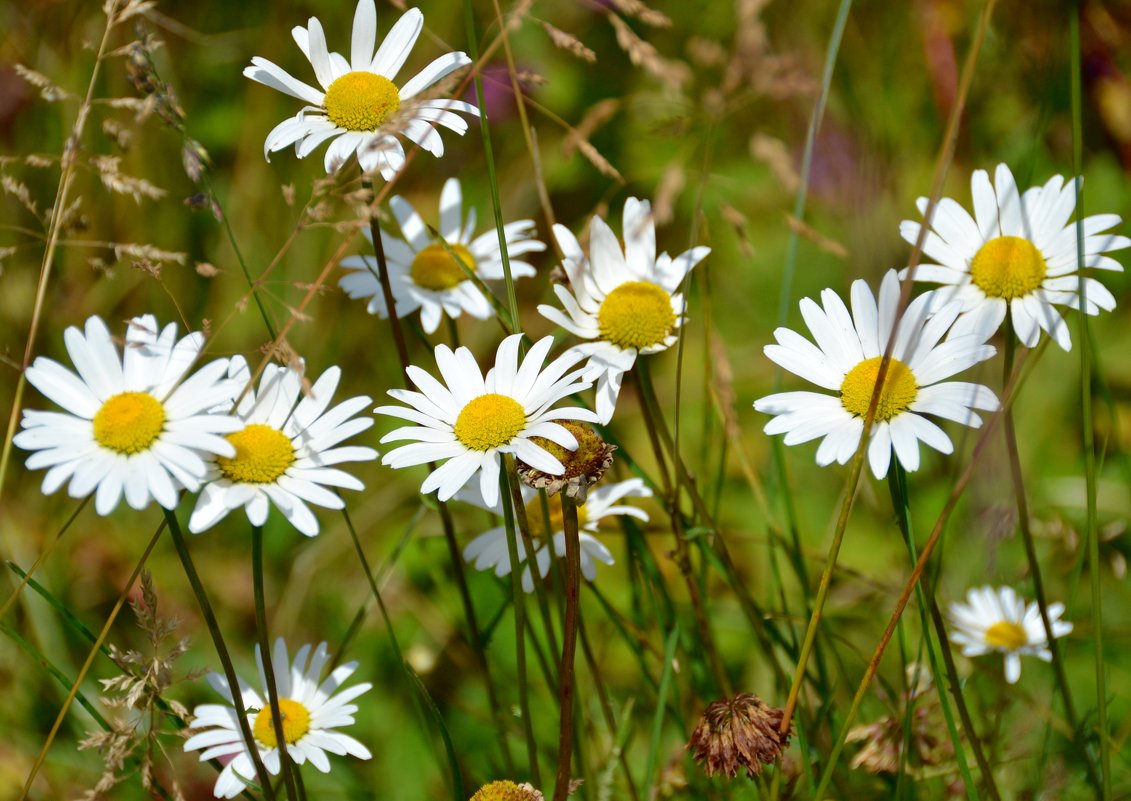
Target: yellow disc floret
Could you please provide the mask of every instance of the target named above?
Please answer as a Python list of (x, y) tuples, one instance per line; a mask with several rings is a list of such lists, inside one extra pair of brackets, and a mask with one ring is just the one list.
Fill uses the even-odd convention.
[(1041, 252), (1027, 239), (1011, 236), (1003, 236), (991, 240), (982, 246), (972, 259), (970, 270), (972, 280), (987, 296), (1008, 300), (1029, 295), (1040, 286), (1047, 273), (1047, 265)]
[(458, 440), (471, 450), (487, 451), (510, 443), (526, 426), (526, 415), (522, 406), (513, 398), (495, 393), (489, 393), (477, 397), (468, 402), (461, 411), (455, 423), (454, 432)]
[[(887, 421), (907, 410), (918, 396), (918, 388), (913, 371), (900, 361), (892, 358), (889, 363), (883, 387), (877, 402), (875, 421), (880, 422)], [(857, 364), (845, 377), (840, 387), (842, 406), (853, 415), (862, 417), (866, 416), (876, 384), (882, 357), (873, 357)]]
[(234, 482), (260, 484), (271, 483), (277, 480), (295, 460), (295, 452), (291, 440), (280, 431), (270, 426), (256, 423), (225, 437), (237, 449), (234, 457), (218, 457), (217, 464), (223, 476)]
[(661, 344), (670, 333), (676, 322), (676, 315), (672, 307), (671, 296), (661, 287), (648, 281), (631, 281), (620, 285), (608, 294), (598, 310), (598, 321), (601, 337), (623, 349), (633, 348), (638, 349)]
[(1012, 651), (1020, 649), (1028, 643), (1028, 634), (1022, 625), (1009, 621), (1000, 621), (987, 628), (984, 636), (985, 642), (988, 646)]
[(166, 413), (161, 403), (150, 394), (143, 392), (126, 392), (115, 395), (107, 400), (93, 418), (93, 431), (95, 440), (104, 447), (128, 455), (135, 454), (148, 449), (162, 432), (166, 418)]
[[(476, 268), (476, 261), (468, 249), (462, 244), (450, 244), (451, 255), (439, 242), (427, 246), (418, 253), (412, 262), (410, 272), (413, 282), (423, 288), (435, 291), (441, 291), (453, 288), (468, 279), (464, 269), (474, 272)], [(458, 264), (453, 256), (459, 259), (463, 267)]]
[(492, 782), (482, 787), (472, 796), (471, 801), (531, 801), (538, 796), (526, 785), (520, 786), (511, 781), (501, 780)]
[[(311, 716), (308, 710), (301, 702), (280, 698), (278, 702), (284, 738), (287, 744), (293, 745), (310, 731)], [(278, 744), (271, 705), (266, 705), (256, 715), (253, 727), (254, 737), (266, 748), (275, 748)]]
[(323, 105), (331, 122), (350, 131), (376, 131), (386, 119), (399, 109), (400, 97), (397, 87), (386, 77), (370, 72), (354, 71), (341, 76), (331, 83), (325, 94)]

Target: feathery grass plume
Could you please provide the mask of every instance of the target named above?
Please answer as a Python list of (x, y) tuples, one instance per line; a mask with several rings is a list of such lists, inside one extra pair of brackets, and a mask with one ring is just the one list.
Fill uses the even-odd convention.
[(575, 36), (543, 20), (541, 25), (548, 35), (554, 45), (558, 48), (571, 53), (577, 57), (594, 64), (597, 60), (596, 53)]
[[(169, 644), (181, 624), (177, 618), (163, 618), (158, 615), (158, 601), (151, 572), (147, 570), (141, 573), (141, 597), (131, 599), (129, 604), (138, 626), (145, 634), (149, 644), (149, 653), (109, 645), (109, 657), (122, 670), (123, 675), (101, 680), (103, 704), (116, 712), (109, 720), (110, 729), (89, 732), (78, 744), (79, 750), (96, 750), (104, 760), (103, 771), (96, 784), (82, 796), (82, 801), (95, 801), (106, 798), (112, 789), (130, 778), (126, 763), (135, 759), (142, 788), (156, 796), (160, 788), (155, 777), (155, 768), (159, 757), (169, 760), (159, 739), (170, 733), (162, 724), (170, 718), (184, 722), (189, 716), (187, 708), (175, 700), (165, 700), (164, 694), (177, 683), (196, 678), (193, 674), (177, 677), (173, 666), (189, 649), (189, 638), (182, 637)], [(170, 796), (178, 801), (185, 798), (174, 778)]]
[(783, 718), (783, 711), (767, 704), (755, 695), (746, 692), (709, 703), (695, 728), (685, 748), (710, 777), (720, 772), (729, 778), (735, 778), (740, 770), (745, 770), (749, 779), (761, 773), (764, 766), (773, 764), (788, 746), (792, 729), (783, 734), (780, 730)]

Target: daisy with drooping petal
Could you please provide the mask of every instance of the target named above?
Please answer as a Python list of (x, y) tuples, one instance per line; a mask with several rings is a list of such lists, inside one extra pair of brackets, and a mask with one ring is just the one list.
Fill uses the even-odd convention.
[(611, 420), (624, 374), (633, 367), (638, 354), (653, 354), (667, 349), (677, 341), (676, 331), (684, 321), (684, 298), (677, 290), (690, 270), (711, 252), (708, 247), (695, 247), (673, 259), (666, 252), (656, 256), (655, 228), (649, 201), (628, 198), (623, 211), (624, 250), (607, 224), (599, 217), (592, 218), (588, 257), (573, 234), (562, 225), (554, 225), (554, 235), (564, 255), (563, 267), (569, 279), (569, 286), (555, 285), (554, 290), (565, 310), (542, 304), (537, 309), (545, 317), (588, 342), (574, 348), (588, 358), (585, 379), (597, 382), (597, 411), (601, 424)]
[[(816, 345), (786, 327), (773, 332), (778, 344), (765, 346), (765, 354), (781, 367), (837, 394), (789, 392), (767, 396), (754, 403), (754, 409), (775, 416), (763, 429), (769, 435), (784, 433), (784, 443), (791, 446), (822, 437), (815, 459), (820, 466), (849, 461), (858, 447), (883, 357), (891, 338), (900, 298), (899, 278), (893, 269), (884, 276), (877, 301), (864, 280), (854, 281), (851, 290), (852, 314), (832, 289), (821, 292), (823, 307), (807, 297), (799, 305)], [(996, 350), (979, 334), (952, 335), (940, 342), (960, 311), (956, 303), (938, 309), (939, 296), (929, 292), (910, 302), (898, 327), (891, 358), (878, 401), (867, 454), (874, 476), (883, 479), (889, 468), (892, 450), (906, 471), (919, 469), (919, 440), (947, 455), (954, 449), (949, 437), (924, 415), (932, 415), (976, 428), (982, 424), (975, 410), (994, 411), (999, 406), (996, 396), (983, 385), (943, 380), (993, 356)]]
[[(483, 280), (502, 280), (504, 276), (502, 257), (495, 228), (474, 237), (476, 217), (474, 208), (469, 209), (466, 222), (463, 217), (461, 188), (458, 179), (449, 178), (441, 191), (439, 233), (448, 248), (430, 234), (422, 218), (404, 198), (395, 196), (389, 201), (405, 240), (381, 233), (397, 315), (402, 318), (420, 309), (421, 326), (430, 334), (437, 329), (444, 313), (454, 319), (464, 312), (479, 319), (489, 319), (493, 310), (490, 301), (467, 275), (465, 269)], [(356, 256), (342, 260), (341, 265), (351, 271), (338, 282), (351, 298), (368, 298), (368, 312), (388, 317), (374, 257)], [(506, 224), (504, 230), (512, 277), (516, 278), (536, 275), (533, 265), (514, 257), (545, 250), (546, 245), (534, 238), (535, 226), (533, 220), (526, 219)], [(363, 234), (372, 242), (371, 233), (364, 229)]]
[[(295, 528), (309, 537), (319, 534), (319, 523), (307, 503), (331, 509), (343, 509), (344, 501), (327, 487), (363, 491), (363, 482), (333, 465), (377, 459), (378, 453), (372, 448), (339, 444), (374, 425), (371, 416), (353, 416), (373, 402), (369, 396), (357, 396), (330, 408), (330, 402), (342, 375), (338, 367), (328, 368), (303, 396), (303, 372), (299, 369), (268, 364), (262, 376), (258, 393), (249, 388), (234, 414), (244, 428), (226, 437), (235, 451), (229, 456), (220, 456), (209, 467), (208, 480), (190, 517), (189, 528), (195, 534), (210, 528), (236, 508), (244, 507), (249, 521), (258, 527), (265, 524), (270, 504), (275, 505)], [(230, 372), (243, 388), (250, 379), (250, 371), (242, 357), (233, 358)]]
[[(582, 573), (589, 582), (596, 579), (596, 563), (615, 564), (612, 554), (596, 537), (603, 519), (625, 515), (647, 522), (649, 518), (645, 510), (618, 503), (628, 497), (650, 497), (652, 492), (639, 477), (628, 480), (604, 486), (590, 492), (585, 503), (577, 506)], [(561, 496), (548, 495), (548, 510), (543, 509), (538, 491), (524, 485), (521, 489), (528, 524), (535, 549), (535, 559), (540, 576), (546, 576), (552, 563), (545, 523), (547, 510), (552, 531), (553, 554), (563, 559), (565, 555), (565, 538)], [(501, 577), (509, 574), (511, 569), (505, 527), (499, 526), (490, 529), (469, 542), (463, 551), (464, 559), (482, 571), (494, 569), (495, 575)], [(504, 512), (500, 500), (489, 506), (476, 487), (470, 486), (456, 494), (456, 498), (500, 515)], [(522, 588), (528, 593), (534, 590), (533, 578), (528, 564), (522, 575)], [(527, 561), (523, 540), (520, 535), (517, 539), (517, 552), (520, 563)]]
[(230, 402), (242, 385), (227, 378), (229, 359), (217, 359), (185, 378), (204, 345), (204, 335), (196, 332), (177, 340), (175, 323), (161, 329), (152, 314), (130, 320), (122, 354), (102, 319), (90, 316), (83, 331), (73, 326), (64, 331), (64, 342), (78, 375), (51, 359), (39, 356), (25, 373), (29, 382), (65, 412), (26, 411), (13, 444), (34, 452), (27, 460), (28, 469), (48, 468), (41, 490), (49, 495), (67, 482), (69, 496), (80, 499), (95, 492), (95, 508), (99, 515), (109, 515), (124, 494), (128, 506), (141, 510), (153, 500), (168, 510), (177, 506), (179, 490), (197, 491), (206, 474), (205, 458), (209, 455), (233, 456), (234, 448), (223, 436), (243, 427), (239, 420), (209, 413), (210, 409)]
[[(996, 590), (990, 586), (968, 590), (965, 603), (951, 603), (949, 612), (954, 626), (951, 636), (953, 642), (962, 646), (964, 656), (971, 657), (996, 652), (1005, 654), (1005, 676), (1008, 683), (1017, 683), (1021, 672), (1021, 655), (1035, 656), (1046, 662), (1051, 661), (1052, 657), (1039, 607), (1035, 602), (1026, 604), (1011, 587), (1002, 587)], [(1054, 638), (1062, 637), (1073, 631), (1073, 624), (1058, 619), (1065, 611), (1064, 604), (1057, 602), (1048, 606), (1049, 620)]]
[(298, 158), (305, 157), (330, 139), (324, 160), (327, 173), (337, 170), (356, 152), (363, 172), (378, 170), (387, 181), (392, 178), (405, 164), (405, 151), (394, 134), (402, 135), (439, 158), (444, 153), (443, 142), (435, 126), (440, 124), (462, 136), (469, 126), (455, 111), (478, 115), (478, 110), (469, 103), (452, 99), (425, 99), (422, 93), (456, 70), (472, 63), (464, 52), (453, 52), (439, 57), (399, 88), (393, 82), (416, 42), (423, 27), (423, 14), (413, 7), (398, 20), (376, 50), (376, 8), (373, 0), (359, 0), (354, 17), (350, 60), (328, 49), (323, 29), (318, 19), (311, 16), (306, 27), (295, 27), (291, 34), (312, 66), (321, 89), (306, 84), (265, 58), (254, 57), (244, 76), (309, 103), (296, 116), (283, 121), (267, 135), (264, 146), (265, 156), (294, 144)]
[[(327, 754), (349, 755), (368, 760), (371, 752), (355, 739), (336, 730), (353, 723), (358, 707), (349, 702), (372, 688), (369, 682), (338, 690), (359, 666), (355, 660), (335, 668), (324, 681), (321, 677), (330, 657), (326, 642), (320, 643), (311, 655), (311, 645), (302, 645), (291, 664), (284, 639), (278, 638), (275, 643), (272, 660), (284, 736), (290, 758), (297, 766), (309, 762), (322, 773), (329, 772), (331, 766)], [(240, 681), (240, 702), (236, 706), (226, 678), (221, 674), (209, 673), (206, 680), (227, 703), (198, 705), (193, 712), (192, 728), (197, 731), (184, 744), (185, 752), (201, 750), (200, 761), (230, 757), (215, 783), (214, 794), (216, 798), (235, 798), (256, 778), (249, 748), (241, 733), (237, 716), (245, 713), (261, 758), (270, 774), (279, 775), (281, 768), (279, 747), (260, 651), (257, 645), (256, 657), (263, 694)]]
[(579, 446), (574, 436), (555, 420), (595, 421), (594, 413), (577, 407), (553, 408), (559, 400), (593, 386), (581, 378), (582, 369), (569, 372), (582, 356), (569, 351), (542, 368), (554, 338), (547, 336), (533, 345), (519, 365), (520, 333), (505, 338), (497, 350), (495, 364), (484, 377), (471, 351), (464, 346), (453, 351), (443, 344), (436, 347), (435, 358), (445, 385), (417, 366), (408, 367), (408, 376), (421, 392), (391, 388), (387, 394), (409, 406), (380, 406), (374, 412), (407, 420), (417, 425), (399, 428), (382, 437), (381, 443), (414, 440), (383, 455), (382, 464), (400, 468), (447, 460), (427, 477), (419, 490), (425, 494), (438, 490), (438, 499), (446, 501), (479, 473), (481, 494), (487, 504), (494, 505), (499, 497), (500, 454), (509, 453), (547, 473), (560, 476), (565, 470), (560, 461), (531, 439), (538, 436), (571, 450)]
[[(1068, 326), (1054, 306), (1080, 307), (1076, 224), (1069, 222), (1075, 209), (1076, 183), (1055, 175), (1044, 184), (1020, 193), (1010, 169), (1004, 164), (997, 166), (992, 186), (986, 170), (976, 170), (971, 177), (974, 217), (955, 201), (944, 197), (936, 207), (922, 251), (938, 263), (917, 266), (914, 280), (949, 285), (935, 291), (961, 302), (962, 314), (954, 326), (958, 334), (981, 330), (991, 333), (999, 328), (1009, 310), (1017, 337), (1027, 348), (1037, 345), (1042, 328), (1066, 351), (1072, 347)], [(1105, 253), (1129, 247), (1131, 239), (1108, 232), (1122, 221), (1117, 214), (1102, 214), (1083, 218), (1083, 266), (1090, 268), (1121, 271), (1123, 266)], [(1093, 315), (1114, 309), (1117, 301), (1100, 281), (1085, 277), (1086, 313)], [(899, 228), (903, 237), (913, 245), (920, 233), (920, 223), (905, 220)], [(918, 198), (919, 213), (926, 213), (927, 198)]]

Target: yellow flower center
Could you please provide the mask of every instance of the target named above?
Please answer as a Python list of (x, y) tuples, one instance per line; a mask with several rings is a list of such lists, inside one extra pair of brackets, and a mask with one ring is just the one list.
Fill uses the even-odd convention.
[(531, 801), (535, 796), (528, 790), (510, 781), (503, 780), (492, 782), (482, 787), (472, 796), (471, 801)]
[[(417, 285), (429, 290), (440, 291), (453, 288), (468, 279), (465, 270), (472, 271), (476, 270), (476, 261), (470, 252), (463, 244), (450, 244), (451, 256), (439, 242), (423, 248), (416, 256), (411, 265), (411, 278)], [(462, 267), (453, 256), (460, 260)]]
[(223, 476), (234, 482), (262, 484), (275, 482), (295, 460), (294, 448), (290, 439), (279, 430), (263, 424), (252, 424), (240, 431), (227, 435), (226, 439), (236, 448), (236, 454), (232, 457), (217, 457), (217, 463)]
[(984, 637), (986, 644), (992, 647), (1013, 651), (1019, 649), (1028, 643), (1027, 631), (1020, 624), (1008, 621), (1000, 621), (987, 628)]
[(461, 411), (454, 426), (454, 432), (458, 440), (472, 450), (485, 451), (505, 445), (512, 441), (526, 426), (526, 415), (522, 406), (513, 398), (495, 393), (489, 393), (477, 397), (468, 402)]
[[(564, 515), (560, 493), (547, 497), (550, 529), (546, 530), (544, 513), (540, 498), (536, 497), (526, 504), (525, 509), (531, 535), (534, 540), (547, 540), (552, 536), (564, 530)], [(578, 521), (579, 532), (588, 521), (588, 516), (584, 505), (577, 505)]]
[(638, 349), (662, 343), (674, 327), (676, 316), (672, 308), (671, 297), (661, 286), (645, 281), (631, 281), (621, 285), (608, 294), (598, 310), (599, 331), (603, 339), (625, 349), (634, 348)]
[(970, 269), (972, 280), (987, 296), (1001, 298), (1007, 300), (1028, 295), (1040, 286), (1047, 273), (1047, 265), (1040, 251), (1029, 241), (1023, 238), (1011, 236), (1002, 236), (989, 241), (980, 248), (973, 258)]
[[(877, 422), (887, 421), (906, 411), (917, 398), (918, 388), (913, 372), (901, 361), (891, 358), (876, 407), (875, 418)], [(845, 377), (840, 390), (843, 407), (853, 415), (862, 417), (866, 416), (876, 384), (882, 357), (873, 357), (857, 364)]]
[(147, 450), (159, 436), (166, 420), (166, 413), (161, 403), (150, 394), (143, 392), (124, 392), (109, 398), (102, 406), (93, 418), (93, 430), (95, 439), (101, 446), (124, 454), (131, 455)]
[[(307, 708), (301, 702), (281, 698), (278, 702), (282, 723), (283, 736), (287, 744), (296, 744), (310, 729), (311, 716)], [(278, 744), (271, 706), (267, 705), (259, 711), (254, 721), (253, 732), (256, 739), (266, 748), (275, 748)]]
[(400, 97), (397, 87), (386, 77), (371, 72), (355, 71), (343, 75), (331, 83), (325, 94), (323, 103), (328, 117), (334, 124), (350, 131), (376, 131), (386, 119), (399, 109)]

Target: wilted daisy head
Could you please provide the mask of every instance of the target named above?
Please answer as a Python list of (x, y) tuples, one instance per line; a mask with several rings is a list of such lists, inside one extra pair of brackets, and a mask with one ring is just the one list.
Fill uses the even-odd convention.
[[(816, 456), (817, 464), (846, 463), (856, 451), (877, 382), (882, 358), (892, 337), (900, 296), (899, 280), (894, 269), (884, 276), (877, 301), (865, 280), (854, 281), (851, 291), (852, 313), (830, 288), (821, 293), (822, 306), (806, 297), (799, 306), (816, 344), (785, 327), (774, 332), (778, 344), (765, 346), (766, 356), (787, 370), (837, 394), (789, 392), (766, 396), (753, 404), (756, 410), (776, 416), (763, 428), (767, 434), (785, 433), (784, 443), (791, 446), (822, 437)], [(942, 339), (960, 311), (956, 303), (939, 308), (939, 296), (929, 293), (910, 302), (898, 326), (890, 360), (876, 408), (867, 454), (874, 476), (882, 479), (888, 471), (892, 450), (906, 471), (914, 471), (920, 466), (919, 441), (948, 455), (954, 448), (947, 434), (923, 415), (928, 414), (978, 428), (982, 422), (975, 410), (995, 410), (999, 404), (993, 392), (979, 384), (941, 381), (994, 355), (995, 349), (984, 342), (986, 336), (974, 333)]]
[[(619, 502), (630, 497), (651, 497), (652, 492), (639, 477), (603, 486), (591, 492), (585, 502), (577, 506), (582, 573), (588, 581), (596, 580), (596, 562), (612, 565), (615, 561), (610, 551), (596, 536), (603, 522), (613, 517), (627, 515), (646, 523), (650, 519), (644, 510)], [(548, 496), (544, 505), (539, 492), (524, 485), (521, 489), (525, 516), (535, 551), (535, 561), (540, 576), (545, 577), (549, 571), (553, 556), (565, 558), (565, 538), (561, 495)], [(496, 526), (473, 539), (465, 548), (463, 554), (466, 561), (472, 562), (478, 571), (494, 570), (496, 576), (509, 575), (511, 568), (505, 526)], [(469, 486), (457, 494), (456, 498), (499, 515), (503, 514), (502, 499), (488, 505), (477, 487)], [(529, 565), (523, 571), (521, 582), (525, 593), (534, 591), (533, 577)], [(528, 562), (523, 540), (520, 536), (516, 541), (519, 563)]]
[[(951, 603), (949, 612), (954, 626), (950, 639), (962, 646), (963, 655), (970, 657), (996, 652), (1005, 654), (1005, 679), (1011, 684), (1018, 681), (1021, 671), (1021, 655), (1035, 656), (1047, 662), (1052, 658), (1039, 606), (1034, 602), (1026, 604), (1011, 587), (1002, 587), (996, 590), (989, 585), (968, 590), (965, 603)], [(1073, 624), (1058, 620), (1065, 610), (1064, 604), (1058, 602), (1047, 606), (1054, 639), (1072, 632)]]
[[(403, 240), (381, 232), (397, 316), (403, 318), (419, 309), (422, 328), (431, 335), (437, 329), (444, 313), (454, 319), (464, 312), (479, 319), (487, 319), (494, 313), (490, 301), (469, 277), (468, 272), (484, 281), (504, 279), (502, 253), (495, 228), (475, 237), (476, 214), (473, 207), (463, 216), (461, 186), (455, 177), (444, 183), (440, 198), (438, 238), (433, 236), (422, 218), (405, 198), (394, 196), (389, 203), (402, 231)], [(368, 298), (368, 311), (384, 318), (388, 315), (374, 257), (354, 256), (340, 262), (349, 272), (340, 279), (340, 286), (353, 298)], [(534, 238), (535, 226), (533, 220), (526, 219), (506, 224), (504, 230), (512, 278), (535, 276), (534, 266), (516, 257), (544, 250), (546, 244)], [(364, 229), (363, 234), (372, 242), (371, 233)]]
[[(371, 759), (371, 752), (355, 739), (336, 730), (353, 723), (358, 707), (350, 702), (371, 688), (371, 683), (357, 684), (345, 689), (338, 689), (358, 668), (358, 662), (350, 662), (336, 667), (324, 681), (321, 676), (331, 657), (326, 642), (320, 643), (316, 649), (304, 644), (290, 662), (285, 641), (280, 637), (275, 643), (272, 661), (284, 737), (290, 758), (299, 765), (309, 762), (321, 772), (329, 772), (331, 765), (327, 754), (349, 755), (364, 759)], [(264, 687), (261, 693), (240, 681), (240, 700), (237, 707), (226, 679), (221, 674), (209, 673), (206, 680), (227, 703), (198, 705), (194, 710), (191, 726), (196, 731), (184, 744), (185, 751), (201, 751), (200, 761), (222, 758), (230, 758), (217, 779), (213, 794), (218, 798), (234, 798), (242, 792), (255, 776), (249, 748), (240, 731), (237, 715), (246, 714), (259, 753), (268, 772), (278, 776), (281, 769), (278, 737), (265, 683), (262, 657), (256, 645), (256, 660)]]
[[(303, 365), (293, 366), (268, 365), (262, 374), (258, 392), (248, 387), (234, 415), (244, 428), (226, 437), (235, 452), (229, 456), (219, 456), (209, 467), (208, 479), (190, 518), (189, 529), (196, 534), (213, 526), (231, 511), (243, 506), (252, 525), (263, 526), (272, 503), (301, 532), (309, 537), (319, 533), (319, 523), (307, 503), (331, 509), (343, 509), (344, 501), (328, 487), (363, 491), (362, 481), (332, 465), (350, 462), (375, 460), (379, 454), (373, 448), (341, 445), (344, 440), (370, 428), (374, 421), (370, 416), (354, 417), (373, 402), (369, 396), (357, 396), (330, 408), (330, 403), (342, 373), (338, 367), (329, 368), (304, 392)], [(251, 376), (243, 357), (234, 358), (229, 372), (245, 388)]]
[(744, 769), (749, 778), (761, 773), (764, 766), (774, 763), (788, 746), (792, 729), (784, 734), (780, 732), (784, 710), (772, 707), (752, 693), (740, 693), (735, 696), (716, 701), (708, 705), (685, 747), (709, 777), (720, 772), (731, 779)]
[(623, 211), (624, 250), (610, 227), (599, 217), (592, 218), (588, 256), (570, 230), (555, 224), (554, 235), (564, 255), (563, 266), (570, 284), (553, 286), (565, 311), (543, 304), (537, 308), (543, 316), (588, 342), (575, 347), (587, 358), (586, 379), (597, 381), (597, 411), (602, 424), (611, 420), (624, 374), (631, 369), (638, 354), (652, 354), (666, 349), (676, 342), (676, 329), (683, 324), (684, 298), (677, 290), (690, 270), (711, 252), (707, 247), (695, 247), (673, 259), (666, 253), (656, 254), (655, 226), (649, 201), (628, 198)]
[[(914, 271), (915, 280), (948, 285), (936, 291), (961, 302), (962, 314), (955, 326), (958, 333), (983, 330), (987, 336), (998, 329), (1009, 311), (1016, 336), (1027, 348), (1036, 345), (1042, 328), (1066, 351), (1072, 346), (1068, 326), (1054, 306), (1081, 307), (1076, 225), (1069, 222), (1075, 209), (1077, 184), (1058, 175), (1021, 193), (1008, 166), (998, 165), (992, 186), (986, 170), (975, 170), (970, 181), (974, 212), (973, 218), (958, 202), (944, 197), (935, 209), (922, 251), (938, 263), (921, 265)], [(1121, 271), (1123, 265), (1104, 254), (1131, 246), (1131, 238), (1104, 232), (1122, 222), (1117, 214), (1087, 216), (1083, 221), (1083, 267)], [(1101, 282), (1085, 277), (1086, 312), (1093, 315), (1114, 309), (1116, 300)], [(903, 237), (913, 244), (921, 232), (920, 222), (904, 221), (899, 228)], [(919, 211), (926, 214), (927, 198), (918, 198)]]
[(95, 493), (95, 511), (104, 516), (114, 509), (123, 495), (133, 509), (143, 509), (152, 499), (168, 510), (176, 506), (180, 489), (195, 491), (206, 476), (205, 458), (211, 454), (233, 457), (235, 448), (222, 436), (240, 428), (243, 423), (223, 415), (208, 414), (210, 409), (230, 402), (242, 385), (227, 378), (229, 359), (214, 360), (186, 378), (204, 344), (204, 335), (196, 331), (177, 341), (175, 323), (160, 328), (154, 316), (145, 315), (129, 321), (122, 354), (104, 322), (97, 315), (87, 319), (84, 330), (71, 326), (64, 333), (64, 342), (78, 375), (51, 359), (39, 356), (26, 371), (28, 381), (65, 412), (24, 411), (22, 431), (12, 440), (16, 446), (35, 452), (27, 460), (28, 469), (48, 468), (41, 490), (48, 495), (69, 481), (68, 494), (75, 499)]
[(532, 439), (539, 436), (571, 450), (577, 448), (577, 440), (555, 420), (595, 420), (594, 413), (578, 407), (552, 408), (557, 402), (593, 385), (580, 379), (582, 370), (569, 371), (581, 357), (569, 351), (542, 368), (554, 338), (547, 337), (534, 344), (520, 363), (518, 357), (522, 334), (505, 338), (498, 349), (494, 365), (484, 377), (471, 351), (464, 346), (453, 351), (443, 344), (436, 347), (435, 358), (445, 385), (417, 366), (408, 367), (408, 376), (421, 392), (393, 389), (387, 394), (409, 406), (378, 406), (376, 413), (404, 419), (418, 425), (399, 428), (384, 436), (381, 443), (416, 440), (386, 453), (381, 462), (398, 469), (447, 459), (426, 478), (420, 490), (424, 494), (437, 490), (440, 501), (448, 500), (478, 472), (482, 497), (492, 506), (499, 498), (500, 455), (508, 452), (550, 474), (562, 474), (564, 465)]
[(589, 488), (600, 480), (612, 464), (616, 446), (607, 443), (593, 427), (580, 422), (563, 422), (563, 426), (574, 436), (578, 443), (577, 449), (569, 450), (543, 438), (536, 438), (535, 443), (549, 452), (564, 465), (564, 472), (559, 475), (548, 474), (520, 460), (517, 465), (518, 473), (524, 484), (535, 489), (544, 489), (552, 495), (562, 492), (579, 503), (585, 503)]
[(536, 790), (529, 783), (517, 784), (508, 780), (497, 780), (484, 785), (472, 796), (471, 801), (545, 801), (542, 793)]
[(243, 75), (308, 103), (296, 116), (283, 121), (268, 134), (264, 146), (265, 155), (293, 144), (300, 159), (331, 139), (325, 155), (325, 170), (333, 173), (356, 152), (363, 172), (380, 171), (385, 180), (391, 179), (405, 164), (405, 151), (395, 135), (402, 135), (439, 158), (444, 152), (443, 142), (434, 125), (441, 125), (462, 135), (469, 126), (455, 111), (478, 115), (476, 107), (454, 99), (424, 99), (422, 93), (456, 70), (471, 63), (465, 52), (453, 52), (439, 57), (399, 88), (394, 82), (423, 28), (423, 14), (415, 7), (404, 13), (376, 48), (377, 28), (376, 8), (373, 0), (359, 0), (354, 16), (350, 59), (329, 50), (320, 20), (311, 16), (306, 27), (296, 26), (292, 31), (293, 38), (312, 66), (321, 90), (299, 80), (267, 59), (255, 56)]

